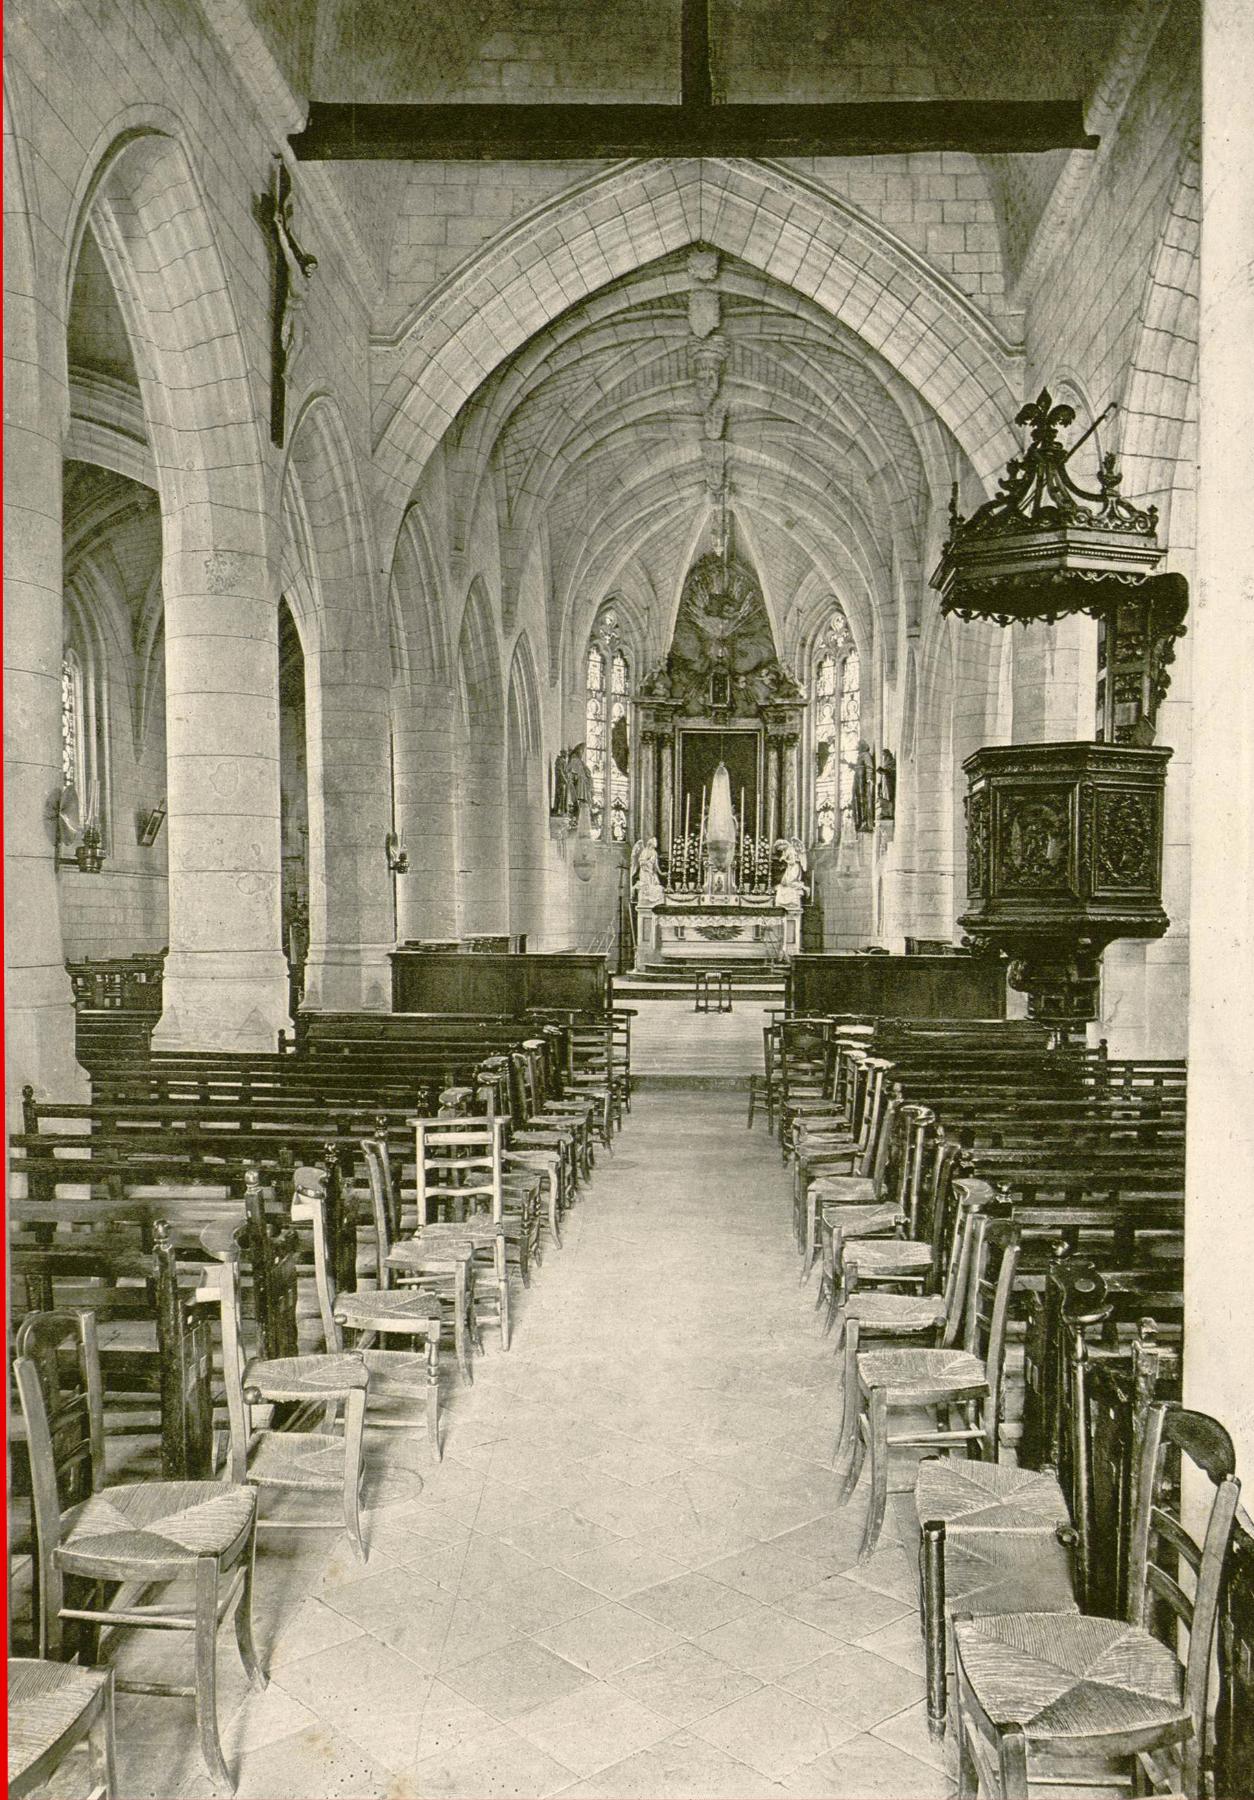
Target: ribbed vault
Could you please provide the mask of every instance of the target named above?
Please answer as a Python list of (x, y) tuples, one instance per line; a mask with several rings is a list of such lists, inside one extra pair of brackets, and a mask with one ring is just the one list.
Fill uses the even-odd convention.
[[(731, 257), (718, 258), (706, 289), (717, 294), (717, 324), (703, 336), (693, 327), (691, 248), (659, 259), (602, 290), (594, 308), (575, 307), (550, 323), (494, 372), (462, 410), (446, 437), (453, 546), (463, 551), (486, 499), (494, 506), (504, 551), (502, 611), (510, 619), (531, 546), (541, 535), (546, 545), (550, 663), (559, 663), (562, 641), (581, 646), (600, 601), (617, 588), (645, 596), (649, 655), (664, 653), (681, 583), (698, 544), (725, 503), (759, 571), (779, 645), (796, 640), (796, 616), (809, 582), (840, 594), (857, 636), (867, 645), (896, 634), (894, 570), (918, 587), (940, 486), (961, 460), (957, 446), (929, 408), (906, 404), (901, 383), (860, 339), (785, 285)], [(715, 411), (698, 377), (711, 354), (719, 369)]]

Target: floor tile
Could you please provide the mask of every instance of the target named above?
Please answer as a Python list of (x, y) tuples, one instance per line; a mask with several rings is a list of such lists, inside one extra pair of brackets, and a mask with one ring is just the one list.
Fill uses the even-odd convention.
[(695, 1644), (683, 1642), (614, 1674), (613, 1684), (633, 1696), (642, 1704), (668, 1717), (685, 1726), (749, 1694), (760, 1684), (757, 1679)]
[(515, 1621), (486, 1602), (460, 1598), (444, 1590), (435, 1596), (393, 1612), (371, 1627), (373, 1634), (431, 1673), (481, 1656), (519, 1639), (523, 1634)]
[(919, 1618), (916, 1612), (910, 1612), (896, 1622), (878, 1629), (857, 1639), (857, 1645), (920, 1675), (925, 1673), (926, 1663)]
[(769, 1602), (811, 1586), (814, 1579), (811, 1561), (805, 1554), (772, 1542), (757, 1544), (703, 1566), (700, 1572), (705, 1576), (762, 1602)]
[[(316, 1795), (322, 1800), (383, 1800), (396, 1790), (396, 1777), (373, 1762), (353, 1741), (320, 1723), (242, 1757), (238, 1767), (237, 1800), (286, 1800), (293, 1796)], [(129, 1799), (134, 1790), (125, 1789)]]
[(712, 1745), (686, 1733), (679, 1733), (564, 1791), (570, 1800), (658, 1800), (661, 1795), (673, 1800), (761, 1800), (765, 1795), (782, 1791), (751, 1768)]
[(220, 1734), (224, 1756), (231, 1766), (240, 1755), (254, 1752), (317, 1723), (315, 1715), (304, 1705), (275, 1682), (271, 1682), (264, 1692), (252, 1692), (228, 1720), (223, 1718), (223, 1708), (219, 1708)]
[(842, 1644), (830, 1653), (783, 1678), (781, 1685), (820, 1708), (834, 1711), (854, 1730), (869, 1729), (918, 1701), (924, 1688), (920, 1677), (864, 1650)]
[(817, 1707), (778, 1686), (768, 1686), (693, 1724), (692, 1732), (773, 1780), (780, 1780), (820, 1754), (833, 1748), (848, 1736), (837, 1706)]
[(356, 1743), (375, 1765), (406, 1774), (412, 1764), (416, 1720), (430, 1687), (430, 1677), (409, 1659), (367, 1635), (354, 1642), (348, 1655), (338, 1646), (283, 1665), (271, 1680), (333, 1730)]
[(802, 1800), (945, 1800), (952, 1790), (947, 1775), (873, 1736), (861, 1734), (796, 1771), (784, 1784), (786, 1791)]
[(613, 1548), (623, 1540), (621, 1536), (568, 1508), (536, 1520), (507, 1525), (496, 1533), (501, 1540), (533, 1558), (552, 1566), (565, 1569), (571, 1558)]
[(832, 1643), (830, 1635), (816, 1626), (773, 1607), (760, 1607), (711, 1631), (696, 1640), (698, 1646), (764, 1681), (771, 1681), (831, 1651)]
[(941, 1741), (932, 1739), (928, 1727), (925, 1702), (921, 1700), (915, 1704), (885, 1720), (872, 1728), (871, 1735), (907, 1752), (917, 1760), (926, 1762), (937, 1768), (949, 1769), (955, 1758), (953, 1733)]
[(498, 1721), (451, 1688), (440, 1678), (431, 1682), (415, 1721), (414, 1761), (419, 1761), (449, 1751), (462, 1744), (487, 1735), (496, 1729)]
[(306, 1656), (321, 1650), (344, 1645), (362, 1634), (362, 1626), (319, 1600), (306, 1599), (280, 1627), (277, 1635), (269, 1644), (260, 1625), (255, 1622), (255, 1634), (263, 1665), (272, 1670), (297, 1657)]
[(751, 1598), (697, 1573), (687, 1573), (632, 1594), (632, 1605), (691, 1639), (746, 1613), (752, 1605)]
[(608, 1598), (620, 1598), (644, 1589), (654, 1588), (658, 1583), (685, 1573), (681, 1565), (664, 1548), (632, 1539), (619, 1539), (563, 1560), (563, 1573)]
[(851, 1642), (900, 1619), (909, 1610), (903, 1601), (853, 1582), (845, 1575), (836, 1575), (800, 1592), (784, 1596), (778, 1603), (781, 1609), (821, 1629), (844, 1642)]
[(680, 1635), (658, 1621), (618, 1603), (606, 1603), (593, 1610), (534, 1634), (536, 1641), (598, 1678), (606, 1677), (684, 1641)]
[(492, 1734), (460, 1744), (415, 1765), (411, 1791), (422, 1800), (512, 1800), (554, 1794), (574, 1780), (573, 1772), (511, 1729), (499, 1725)]
[(443, 1678), (448, 1687), (503, 1722), (561, 1697), (591, 1683), (588, 1673), (532, 1640), (526, 1640), (447, 1670)]
[(674, 1731), (674, 1721), (650, 1709), (617, 1688), (596, 1683), (514, 1718), (513, 1728), (544, 1751), (581, 1775), (589, 1775), (656, 1743)]

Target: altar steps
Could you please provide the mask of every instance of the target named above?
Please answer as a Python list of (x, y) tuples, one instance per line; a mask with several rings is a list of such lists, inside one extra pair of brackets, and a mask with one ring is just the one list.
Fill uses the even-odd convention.
[[(682, 1002), (693, 1007), (697, 965), (663, 971), (631, 972), (613, 977), (613, 994), (615, 1002), (626, 1006), (645, 1000)], [(766, 1006), (784, 1006), (785, 978), (756, 969), (728, 966), (727, 971), (731, 981), (734, 1001), (756, 1002)], [(723, 966), (712, 960), (709, 967)]]

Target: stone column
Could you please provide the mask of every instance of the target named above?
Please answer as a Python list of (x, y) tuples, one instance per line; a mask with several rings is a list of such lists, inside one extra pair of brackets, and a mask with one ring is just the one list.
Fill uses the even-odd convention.
[(377, 655), (368, 647), (323, 646), (307, 663), (307, 725), (310, 791), (310, 946), (306, 969), (305, 1008), (327, 1010), (389, 1010), (391, 1001), (390, 951), (396, 939), (386, 841), (391, 822), (390, 698)]
[(781, 740), (780, 751), (782, 763), (782, 807), (783, 819), (781, 835), (790, 837), (800, 835), (799, 830), (797, 798), (797, 754), (798, 740), (794, 735)]
[(231, 515), (212, 515), (218, 540), (200, 551), (173, 542), (162, 560), (165, 601), (169, 904), (169, 950), (164, 973), (164, 1011), (152, 1041), (158, 1049), (274, 1050), (277, 1032), (288, 1025), (286, 964), (280, 949), (280, 843), (277, 604), (255, 517), (239, 521), (240, 543), (230, 542)]
[(663, 855), (668, 859), (670, 854), (670, 838), (674, 836), (677, 828), (674, 817), (674, 793), (673, 738), (659, 735), (657, 742), (657, 760), (659, 787), (659, 844)]
[(397, 879), (397, 915), (399, 939), (448, 938), (455, 935), (454, 830), (452, 785), (453, 697), (448, 684), (421, 683), (410, 693), (394, 697), (393, 717), (397, 823), (404, 837), (409, 859), (409, 872)]
[[(21, 1085), (30, 1082), (42, 1098), (86, 1099), (88, 1081), (74, 1054), (74, 1011), (65, 966), (55, 860), (57, 802), (61, 785), (61, 669), (63, 638), (61, 501), (63, 390), (40, 364), (35, 295), (14, 290), (21, 274), (17, 249), (11, 259), (6, 245), (4, 482), (5, 688), (4, 772), (7, 1083), (10, 1121), (18, 1124)], [(15, 245), (25, 227), (20, 218), (10, 224)]]
[(779, 835), (778, 824), (780, 778), (779, 747), (775, 739), (768, 736), (766, 744), (767, 781), (765, 820), (767, 842), (773, 843)]
[(1254, 545), (1248, 527), (1249, 497), (1254, 488), (1254, 444), (1248, 426), (1254, 403), (1254, 218), (1249, 207), (1249, 170), (1254, 164), (1254, 18), (1244, 0), (1214, 0), (1204, 10), (1203, 163), (1206, 195), (1201, 245), (1199, 554), (1189, 625), (1194, 657), (1189, 1118), (1186, 1193), (1186, 1402), (1219, 1418), (1234, 1438), (1239, 1471), (1248, 1482), (1254, 1474), (1254, 1392), (1249, 1377), (1251, 1194), (1254, 1190), (1254, 849), (1251, 830), (1254, 807)]
[(657, 736), (653, 730), (644, 730), (641, 735), (640, 808), (637, 835), (643, 839), (657, 834)]

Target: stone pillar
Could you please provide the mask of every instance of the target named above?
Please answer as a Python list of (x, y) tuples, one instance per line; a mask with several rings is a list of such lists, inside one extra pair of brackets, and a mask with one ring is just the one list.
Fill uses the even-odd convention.
[[(86, 1099), (87, 1079), (74, 1054), (74, 1012), (65, 966), (55, 860), (57, 802), (61, 785), (61, 668), (63, 641), (61, 500), (63, 391), (39, 363), (35, 295), (15, 291), (20, 259), (6, 248), (4, 481), (5, 685), (4, 771), (7, 1085), (10, 1122), (20, 1123), (20, 1089), (28, 1081), (43, 1098)], [(25, 225), (19, 218), (10, 223), (15, 244)]]
[(232, 527), (226, 512), (212, 515), (219, 541), (199, 551), (170, 543), (162, 563), (165, 598), (169, 908), (169, 950), (164, 973), (164, 1012), (153, 1038), (154, 1048), (272, 1050), (288, 1020), (286, 964), (280, 948), (280, 842), (277, 603), (254, 517), (239, 521), (243, 547), (222, 540)]
[(638, 836), (645, 839), (658, 833), (657, 821), (657, 734), (650, 729), (641, 732), (640, 808), (638, 826)]
[(657, 742), (657, 764), (659, 787), (659, 844), (664, 857), (669, 858), (671, 846), (670, 840), (681, 826), (677, 827), (674, 816), (674, 795), (673, 738), (659, 735)]
[(782, 810), (783, 818), (781, 836), (792, 837), (800, 835), (799, 831), (797, 797), (797, 754), (798, 740), (794, 735), (781, 740), (780, 751), (782, 766)]
[(403, 835), (410, 860), (408, 873), (397, 879), (397, 919), (399, 939), (449, 938), (455, 935), (454, 828), (452, 781), (453, 717), (452, 693), (448, 684), (423, 683), (394, 699), (393, 732), (397, 824)]
[(391, 821), (390, 694), (380, 680), (379, 664), (367, 648), (323, 646), (307, 663), (307, 727), (310, 794), (310, 946), (306, 967), (305, 1008), (327, 1010), (389, 1010), (391, 1000), (390, 952), (396, 939), (386, 841)]
[(765, 823), (768, 842), (773, 843), (779, 835), (778, 826), (780, 776), (779, 747), (776, 741), (768, 736), (766, 744), (767, 780)]
[(1249, 495), (1254, 489), (1254, 444), (1248, 428), (1254, 399), (1250, 346), (1254, 339), (1254, 219), (1249, 206), (1249, 170), (1254, 164), (1254, 18), (1244, 0), (1214, 0), (1204, 10), (1203, 163), (1206, 195), (1201, 248), (1199, 554), (1189, 628), (1194, 660), (1189, 1117), (1186, 1220), (1185, 1402), (1220, 1418), (1236, 1444), (1238, 1471), (1248, 1483), (1254, 1476), (1254, 1391), (1249, 1380), (1249, 1203), (1254, 1184), (1254, 846), (1250, 833), (1254, 809), (1254, 545), (1248, 527)]

